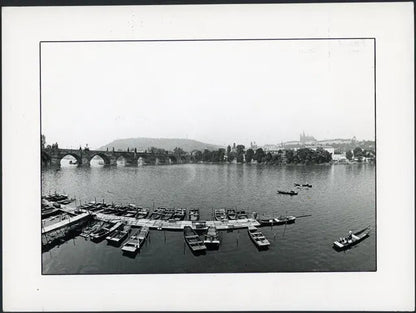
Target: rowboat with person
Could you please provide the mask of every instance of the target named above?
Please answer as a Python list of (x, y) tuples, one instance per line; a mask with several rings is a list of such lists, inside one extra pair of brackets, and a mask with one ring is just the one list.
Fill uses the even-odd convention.
[(365, 227), (365, 228), (355, 232), (349, 231), (349, 234), (345, 237), (341, 237), (336, 241), (334, 241), (333, 246), (336, 250), (344, 250), (353, 246), (357, 244), (362, 241), (368, 237), (371, 230), (370, 226)]

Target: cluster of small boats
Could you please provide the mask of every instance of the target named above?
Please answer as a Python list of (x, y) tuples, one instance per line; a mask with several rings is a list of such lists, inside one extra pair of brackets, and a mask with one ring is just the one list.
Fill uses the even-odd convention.
[(136, 228), (130, 235), (130, 237), (126, 243), (122, 246), (121, 250), (126, 253), (136, 253), (143, 245), (145, 241), (148, 236), (150, 231), (148, 227), (144, 226), (139, 229)]
[[(184, 226), (184, 238), (191, 251), (195, 254), (199, 254), (204, 253), (208, 249), (218, 249), (220, 244), (220, 240), (219, 235), (217, 230), (214, 226), (210, 226), (204, 235), (202, 240), (199, 236), (197, 230), (189, 226)], [(270, 246), (270, 243), (264, 235), (263, 233), (253, 226), (248, 226), (248, 234), (254, 244), (257, 248), (261, 250), (266, 249)]]
[(69, 199), (68, 195), (55, 193), (55, 194), (48, 195), (46, 196), (42, 196), (41, 207), (41, 215), (42, 219), (61, 213), (60, 209), (61, 205), (68, 204), (74, 201), (74, 199)]
[[(137, 228), (133, 228), (128, 226), (121, 222), (110, 222), (97, 221), (84, 229), (80, 236), (81, 236), (94, 242), (99, 242), (105, 239), (107, 240), (108, 244), (116, 246), (122, 246), (121, 250), (126, 253), (136, 253), (143, 245), (150, 231), (147, 226)], [(122, 244), (127, 238), (127, 241), (122, 245)]]
[(68, 204), (74, 201), (76, 199), (69, 199), (68, 195), (64, 194), (60, 194), (55, 192), (55, 194), (45, 195), (47, 196), (42, 196), (42, 199), (46, 200), (50, 202), (54, 202), (60, 204)]
[(160, 207), (156, 209), (150, 214), (149, 219), (154, 220), (158, 220), (171, 221), (169, 220), (176, 221), (180, 221), (185, 219), (186, 215), (186, 209), (182, 208), (166, 208)]
[[(127, 226), (122, 222), (112, 222), (96, 221), (82, 230), (81, 236), (96, 242), (106, 239), (109, 244), (122, 247), (123, 253), (136, 253), (143, 245), (150, 232), (149, 227), (145, 226), (139, 228)], [(137, 206), (133, 204), (121, 205), (92, 202), (78, 206), (76, 210), (80, 209), (107, 214), (143, 219), (147, 218), (152, 220), (171, 221), (181, 221), (187, 219), (187, 208), (170, 208), (158, 207), (150, 213), (150, 209)], [(200, 253), (210, 249), (218, 249), (220, 245), (220, 239), (218, 231), (215, 226), (207, 226), (206, 222), (200, 220), (200, 214), (199, 209), (191, 208), (188, 213), (188, 220), (193, 222), (192, 226), (185, 226), (183, 231), (185, 241), (193, 253)], [(56, 193), (42, 197), (42, 219), (54, 215), (61, 214), (61, 205), (70, 204), (75, 199), (69, 199), (67, 195)], [(356, 232), (350, 231), (348, 235), (333, 242), (333, 247), (337, 250), (345, 250), (357, 244), (369, 236), (371, 229), (369, 226)], [(248, 219), (248, 214), (243, 210), (221, 208), (213, 210), (214, 220), (222, 222), (243, 219)], [(261, 226), (269, 226), (289, 224), (294, 223), (297, 217), (281, 215), (277, 217), (262, 217), (256, 218)], [(248, 226), (248, 234), (254, 244), (260, 249), (267, 249), (271, 244), (260, 230), (253, 226)], [(302, 184), (294, 183), (295, 187), (302, 188), (312, 188), (312, 184)], [(296, 191), (283, 191), (279, 190), (278, 193), (282, 194), (297, 195)], [(202, 238), (197, 234), (203, 232)]]
[(145, 218), (149, 215), (150, 209), (146, 208), (139, 207), (133, 204), (124, 205), (114, 204), (110, 204), (102, 202), (91, 201), (91, 202), (78, 206), (77, 209), (88, 210), (88, 211), (97, 212), (119, 216), (131, 217), (139, 219)]
[(214, 212), (214, 216), (215, 220), (220, 221), (231, 220), (244, 219), (248, 219), (248, 214), (243, 210), (235, 211), (237, 210), (231, 209), (215, 209)]

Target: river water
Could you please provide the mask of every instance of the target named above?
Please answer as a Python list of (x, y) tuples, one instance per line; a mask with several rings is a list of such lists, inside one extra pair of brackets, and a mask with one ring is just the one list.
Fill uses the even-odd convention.
[[(151, 208), (155, 206), (176, 207), (195, 207), (200, 209), (202, 219), (212, 219), (212, 208), (237, 208), (267, 216), (284, 214), (297, 216), (311, 214), (311, 216), (297, 219), (295, 223), (287, 226), (262, 227), (261, 230), (272, 244), (267, 251), (258, 251), (248, 236), (247, 231), (220, 232), (221, 244), (218, 250), (208, 251), (205, 255), (195, 256), (184, 243), (182, 232), (152, 230), (146, 244), (134, 258), (123, 255), (121, 249), (107, 245), (106, 241), (95, 243), (78, 236), (42, 254), (42, 270), (44, 274), (183, 273), (289, 272), (332, 271), (376, 271), (375, 186), (375, 166), (370, 164), (299, 166), (270, 166), (239, 164), (220, 165), (210, 164), (186, 164), (178, 165), (132, 167), (63, 167), (59, 170), (51, 168), (42, 171), (42, 193), (55, 192), (64, 192), (82, 202), (93, 200), (126, 204), (131, 203)], [(371, 236), (346, 252), (337, 252), (332, 247), (333, 241), (347, 234), (349, 230), (358, 230), (369, 225), (373, 228)], [(301, 190), (297, 196), (277, 195), (276, 189), (292, 189), (295, 182), (312, 184), (314, 188)]]

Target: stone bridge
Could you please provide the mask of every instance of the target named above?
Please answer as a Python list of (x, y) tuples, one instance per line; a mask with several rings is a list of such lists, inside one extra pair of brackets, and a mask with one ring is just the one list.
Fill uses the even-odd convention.
[(46, 166), (50, 165), (55, 166), (59, 166), (62, 159), (66, 156), (70, 156), (75, 157), (77, 166), (85, 165), (89, 166), (92, 159), (96, 156), (100, 156), (105, 165), (117, 165), (117, 160), (124, 160), (126, 166), (132, 166), (152, 164), (173, 164), (190, 162), (189, 156), (179, 155), (171, 153), (154, 153), (148, 152), (126, 151), (105, 151), (82, 149), (44, 148), (41, 152), (42, 165)]

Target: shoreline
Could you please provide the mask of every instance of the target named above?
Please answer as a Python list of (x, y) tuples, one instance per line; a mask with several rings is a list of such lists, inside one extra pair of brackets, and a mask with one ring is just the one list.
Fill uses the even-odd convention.
[(336, 162), (314, 163), (296, 163), (276, 164), (265, 162), (260, 163), (254, 162), (249, 163), (245, 162), (241, 163), (242, 162), (205, 162), (201, 161), (201, 162), (172, 163), (152, 164), (130, 165), (119, 166), (117, 165), (103, 165), (93, 166), (89, 165), (73, 166), (52, 166), (54, 165), (46, 166), (41, 166), (42, 170), (45, 169), (75, 168), (80, 167), (98, 167), (96, 168), (105, 167), (137, 167), (160, 166), (165, 166), (186, 165), (190, 164), (195, 165), (241, 165), (258, 166), (281, 167), (296, 167), (313, 166), (317, 166), (348, 165), (376, 165), (376, 161), (370, 162)]

